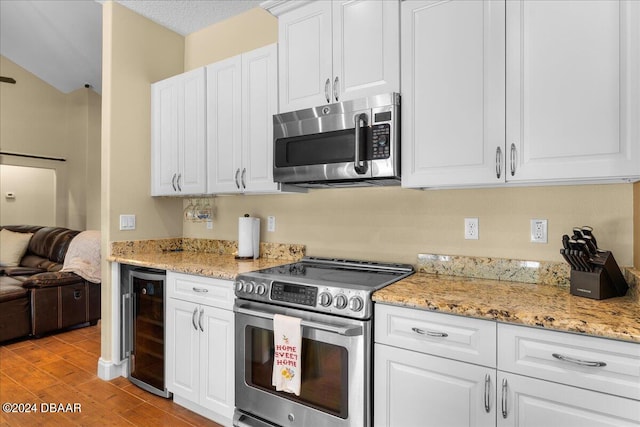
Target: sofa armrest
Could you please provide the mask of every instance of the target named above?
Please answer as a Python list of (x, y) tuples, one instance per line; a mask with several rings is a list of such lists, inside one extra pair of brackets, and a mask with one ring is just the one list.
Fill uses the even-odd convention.
[(86, 282), (83, 278), (72, 272), (46, 272), (33, 275), (26, 279), (22, 284), (23, 287), (28, 288), (39, 288), (52, 287)]

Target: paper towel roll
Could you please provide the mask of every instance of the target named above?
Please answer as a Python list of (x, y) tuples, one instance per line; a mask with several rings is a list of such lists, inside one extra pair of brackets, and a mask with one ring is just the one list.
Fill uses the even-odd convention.
[(259, 257), (260, 229), (260, 219), (252, 217), (246, 216), (239, 218), (238, 227), (238, 257), (253, 257), (254, 259)]

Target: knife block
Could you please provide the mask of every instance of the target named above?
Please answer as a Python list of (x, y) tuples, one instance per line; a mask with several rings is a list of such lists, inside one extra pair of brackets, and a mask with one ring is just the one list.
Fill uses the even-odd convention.
[(595, 270), (591, 272), (585, 272), (572, 269), (570, 275), (570, 294), (585, 297), (598, 300), (620, 296), (624, 296), (628, 290), (628, 286), (620, 269), (613, 255), (610, 251), (602, 251), (592, 258), (591, 264)]

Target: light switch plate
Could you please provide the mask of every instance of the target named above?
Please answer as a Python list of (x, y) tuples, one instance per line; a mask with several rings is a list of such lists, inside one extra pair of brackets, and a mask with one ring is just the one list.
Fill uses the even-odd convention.
[(136, 226), (136, 219), (135, 215), (131, 214), (128, 214), (124, 215), (120, 215), (120, 230), (135, 230)]

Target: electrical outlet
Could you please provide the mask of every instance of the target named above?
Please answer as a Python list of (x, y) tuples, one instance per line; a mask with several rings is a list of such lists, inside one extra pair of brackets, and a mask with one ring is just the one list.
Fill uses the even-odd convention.
[(267, 231), (270, 232), (275, 232), (276, 224), (276, 220), (275, 216), (268, 216), (267, 219)]
[(534, 243), (547, 243), (547, 219), (532, 219), (530, 222), (530, 241)]
[(479, 225), (478, 218), (465, 218), (464, 222), (465, 228), (464, 227), (465, 235), (465, 240), (479, 240)]
[(207, 220), (209, 221), (206, 221), (206, 229), (210, 230), (213, 229), (213, 222), (211, 220)]

